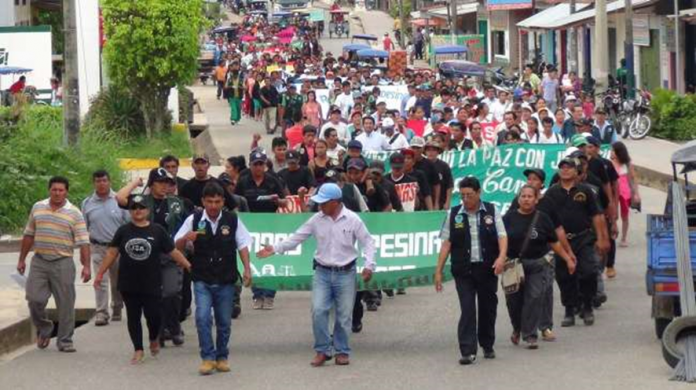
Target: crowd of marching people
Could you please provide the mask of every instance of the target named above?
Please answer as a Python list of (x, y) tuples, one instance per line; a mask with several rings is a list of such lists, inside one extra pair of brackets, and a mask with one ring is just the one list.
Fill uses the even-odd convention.
[[(528, 67), (515, 91), (476, 83), (467, 78), (443, 77), (430, 69), (397, 71), (374, 63), (358, 63), (348, 52), (335, 56), (322, 50), (315, 30), (306, 22), (283, 29), (261, 17), (247, 15), (234, 37), (218, 36), (217, 95), (229, 101), (231, 132), (251, 121), (261, 121), (267, 134), (253, 137), (248, 155), (228, 157), (223, 174), (215, 178), (208, 173), (212, 162), (205, 154), (193, 156), (192, 165), (195, 175), (189, 181), (178, 176), (179, 160), (174, 156), (164, 156), (145, 182), (139, 178), (117, 191), (111, 188), (109, 172), (98, 171), (93, 174), (94, 193), (78, 207), (67, 201), (69, 182), (58, 176), (49, 181), (50, 198), (33, 206), (25, 232), (18, 268), (24, 274), (28, 253), (34, 250), (26, 296), (38, 331), (37, 346), (46, 349), (53, 326), (44, 317), (48, 296), (55, 296), (59, 314), (58, 349), (75, 352), (72, 340), (75, 301), (72, 249), (79, 247), (85, 282), (94, 274), (97, 310), (95, 324), (101, 326), (121, 319), (124, 305), (134, 352), (132, 364), (144, 361), (141, 315), (146, 320), (150, 353), (156, 356), (167, 342), (181, 346), (186, 340), (180, 323), (194, 314), (201, 353), (200, 374), (229, 371), (227, 342), (230, 336), (230, 319), (240, 317), (242, 285), (251, 287), (250, 255), (251, 237), (238, 213), (288, 213), (317, 211), (338, 221), (342, 216), (356, 224), (353, 214), (446, 210), (441, 237), (443, 246), (436, 264), (435, 287), (441, 292), (444, 267), (449, 258), (462, 313), (457, 330), (462, 364), (474, 363), (479, 345), (487, 358), (494, 358), (498, 276), (505, 273), (509, 259), (516, 259), (524, 270), (524, 284), (505, 295), (512, 327), (510, 342), (537, 349), (539, 340), (554, 341), (553, 280), (559, 285), (564, 312), (561, 327), (574, 326), (578, 315), (588, 327), (595, 322), (594, 310), (608, 300), (603, 277), (615, 278), (616, 246), (627, 246), (629, 210), (641, 204), (631, 159), (604, 112), (562, 86), (553, 67), (539, 76)], [(553, 179), (540, 169), (525, 170), (526, 182), (507, 211), (483, 200), (480, 181), (475, 177), (455, 178), (442, 153), (493, 148), (511, 144), (555, 144), (568, 146)], [(364, 311), (378, 311), (385, 295), (405, 294), (405, 290), (357, 291), (351, 296), (352, 310), (340, 310), (341, 345), (336, 364), (348, 364), (347, 325), (352, 333), (362, 332)], [(317, 366), (332, 358), (326, 339), (327, 318), (315, 316), (315, 338), (323, 340), (311, 365)], [(314, 266), (326, 272), (355, 272), (355, 261), (335, 262), (317, 253)], [(252, 287), (253, 310), (274, 309), (276, 291)], [(402, 85), (407, 91), (398, 102), (383, 98), (379, 88)], [(298, 237), (260, 252), (263, 257), (285, 250), (301, 241)], [(374, 158), (375, 152), (389, 152), (387, 163)], [(603, 145), (611, 149), (609, 160), (601, 155)], [(361, 245), (374, 248), (363, 233)], [(270, 138), (270, 149), (261, 147), (265, 137)], [(213, 342), (212, 317), (217, 331)], [(311, 219), (317, 227), (327, 222)], [(195, 314), (190, 310), (195, 296)]]

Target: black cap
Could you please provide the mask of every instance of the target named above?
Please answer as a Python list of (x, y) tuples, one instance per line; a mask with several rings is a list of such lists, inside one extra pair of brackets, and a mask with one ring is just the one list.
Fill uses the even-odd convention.
[(150, 171), (148, 182), (150, 184), (156, 182), (170, 182), (174, 183), (175, 181), (174, 177), (167, 170), (163, 168), (155, 168)]
[(147, 208), (147, 204), (145, 202), (145, 198), (143, 195), (137, 194), (135, 195), (130, 195), (128, 199), (128, 209), (143, 208)]
[(259, 161), (266, 162), (267, 160), (267, 156), (263, 151), (259, 150), (256, 150), (251, 153), (249, 158), (250, 164), (254, 164), (254, 163)]
[(324, 176), (325, 182), (329, 182), (334, 183), (338, 182), (340, 173), (337, 169), (330, 169), (328, 170), (327, 170)]
[(294, 150), (290, 150), (286, 151), (286, 159), (289, 160), (300, 160), (300, 155), (298, 151)]
[(560, 168), (564, 165), (569, 165), (574, 168), (577, 168), (578, 164), (578, 162), (576, 158), (568, 157), (563, 158), (558, 164), (558, 168)]
[(533, 168), (535, 169), (526, 169), (523, 173), (525, 177), (529, 177), (530, 173), (536, 175), (543, 182), (545, 182), (546, 177), (545, 172), (543, 169)]
[(601, 142), (597, 137), (593, 136), (589, 136), (587, 137), (586, 137), (588, 144), (590, 144), (599, 147), (601, 146)]
[(348, 143), (347, 148), (350, 149), (357, 149), (362, 150), (363, 147), (361, 142), (356, 140), (352, 140)]
[(218, 176), (218, 180), (220, 180), (224, 185), (228, 185), (233, 184), (233, 181), (229, 174), (227, 172), (223, 172)]
[(405, 162), (405, 157), (402, 153), (398, 152), (393, 154), (390, 157), (390, 162), (391, 166), (402, 166)]
[(363, 171), (366, 167), (366, 163), (360, 158), (352, 158), (348, 161), (347, 165), (347, 169), (357, 169), (361, 171)]

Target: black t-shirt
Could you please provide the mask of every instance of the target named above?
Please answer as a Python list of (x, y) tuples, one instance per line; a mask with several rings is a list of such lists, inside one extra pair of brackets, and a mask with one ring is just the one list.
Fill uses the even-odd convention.
[(594, 192), (600, 208), (600, 212), (603, 212), (608, 207), (609, 203), (609, 199), (606, 193), (602, 187), (602, 184), (599, 178), (596, 177), (592, 172), (588, 172), (586, 177), (584, 183), (588, 185), (592, 190)]
[[(543, 212), (537, 211), (539, 215), (531, 233), (529, 230), (534, 217), (534, 213), (524, 215), (515, 210), (515, 212), (507, 213), (503, 218), (508, 238), (508, 248), (507, 257), (512, 258), (537, 259), (543, 256), (549, 252), (549, 244), (558, 240), (551, 218)], [(530, 237), (524, 253), (519, 253), (528, 234)]]
[(610, 180), (608, 175), (607, 170), (604, 164), (600, 158), (593, 158), (588, 161), (588, 171), (592, 173), (600, 180), (602, 184), (608, 184)]
[[(204, 188), (208, 183), (213, 182), (218, 183), (224, 190), (225, 186), (219, 179), (212, 177), (210, 177), (205, 180), (200, 180), (193, 178), (186, 183), (179, 194), (179, 196), (191, 202), (196, 207), (203, 208), (202, 197)], [(236, 206), (234, 199), (225, 191), (225, 206), (232, 211)]]
[(248, 175), (240, 176), (235, 190), (236, 194), (246, 198), (250, 212), (263, 212), (276, 213), (278, 206), (272, 200), (263, 198), (272, 195), (277, 195), (281, 199), (285, 198), (283, 188), (284, 188), (279, 179), (267, 173), (266, 173), (263, 180), (259, 186), (253, 179), (253, 175)]
[(569, 190), (565, 190), (560, 184), (552, 185), (543, 197), (550, 199), (557, 208), (560, 219), (565, 231), (573, 234), (580, 233), (592, 228), (592, 218), (596, 215), (600, 213), (596, 196), (593, 190), (587, 184), (579, 183)]
[(432, 187), (441, 183), (436, 166), (433, 162), (425, 158), (424, 158), (414, 163), (414, 169), (422, 172), (425, 176), (430, 187)]
[(373, 182), (374, 190), (372, 194), (370, 195), (367, 194), (367, 185), (364, 183), (356, 184), (361, 193), (364, 197), (368, 206), (370, 212), (383, 212), (385, 208), (390, 205), (389, 197), (385, 189), (379, 184)]
[(184, 185), (189, 181), (180, 177), (176, 177), (177, 192), (180, 197), (183, 190)]
[[(551, 220), (555, 229), (562, 225), (558, 213), (558, 211), (554, 204), (553, 200), (547, 197), (541, 197), (537, 204), (537, 210), (544, 212)], [(513, 200), (505, 215), (516, 213), (519, 208), (518, 197), (516, 196)]]
[(278, 172), (278, 175), (288, 190), (291, 195), (298, 195), (299, 188), (304, 187), (308, 190), (312, 187), (316, 186), (315, 180), (310, 170), (306, 167), (300, 166), (298, 170), (290, 171), (287, 167)]
[(416, 209), (417, 200), (421, 197), (420, 195), (422, 188), (419, 180), (410, 174), (405, 174), (397, 180), (390, 175), (386, 176), (386, 180), (393, 184), (396, 192), (400, 200), (403, 210), (408, 212), (417, 210)]
[(453, 177), (452, 174), (451, 169), (447, 163), (440, 159), (438, 159), (433, 162), (436, 172), (440, 186), (440, 195), (439, 204), (444, 205), (447, 197), (448, 191), (451, 192), (454, 187)]
[(268, 104), (261, 99), (262, 108), (266, 108), (278, 106), (279, 102), (279, 95), (277, 90), (273, 85), (268, 85), (260, 88), (260, 96), (267, 100), (270, 103)]
[(154, 214), (153, 221), (162, 227), (166, 230), (168, 229), (168, 225), (166, 220), (168, 213), (168, 203), (166, 198), (160, 199), (153, 198), (154, 210), (152, 211)]
[(118, 248), (120, 255), (119, 264), (118, 291), (125, 292), (157, 295), (161, 295), (161, 255), (170, 253), (175, 249), (173, 241), (164, 228), (156, 224), (151, 224), (146, 227), (138, 227), (131, 222), (120, 227), (115, 234), (109, 246)]
[(384, 189), (388, 197), (393, 210), (399, 212), (403, 211), (403, 207), (400, 199), (395, 187), (394, 183), (388, 180), (382, 180), (380, 184)]
[(609, 180), (610, 183), (614, 183), (618, 181), (619, 177), (618, 173), (615, 168), (613, 164), (610, 160), (604, 158), (600, 158), (605, 167)]

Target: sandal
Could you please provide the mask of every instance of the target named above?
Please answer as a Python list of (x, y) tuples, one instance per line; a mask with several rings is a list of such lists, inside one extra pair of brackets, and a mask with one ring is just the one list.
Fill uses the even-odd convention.
[(37, 336), (37, 347), (40, 349), (44, 349), (48, 347), (50, 343), (50, 339), (49, 337), (45, 337), (38, 335)]
[(144, 359), (144, 355), (143, 351), (137, 351), (139, 352), (135, 352), (135, 353), (131, 359), (130, 362), (131, 365), (138, 365), (143, 363)]
[(514, 332), (514, 330), (510, 338), (511, 342), (515, 345), (519, 345), (520, 339), (520, 333), (518, 332)]
[(150, 344), (150, 349), (151, 355), (152, 357), (156, 357), (159, 354), (160, 350), (160, 345), (158, 341), (156, 340), (157, 341), (152, 341)]

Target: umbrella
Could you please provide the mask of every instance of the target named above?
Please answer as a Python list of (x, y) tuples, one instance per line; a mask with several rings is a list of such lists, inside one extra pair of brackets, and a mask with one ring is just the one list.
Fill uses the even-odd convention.
[(378, 39), (375, 35), (367, 34), (354, 34), (352, 38), (355, 39), (359, 39), (368, 40), (377, 41)]
[(485, 76), (486, 68), (476, 63), (464, 60), (450, 60), (448, 61), (444, 61), (440, 63), (439, 68), (442, 72), (455, 73), (455, 74), (471, 76)]
[(213, 32), (213, 33), (220, 34), (235, 31), (236, 29), (235, 27), (227, 26), (225, 27), (219, 27), (214, 29)]
[(0, 75), (5, 75), (20, 74), (27, 73), (32, 71), (32, 69), (14, 66), (0, 66)]
[(343, 46), (343, 50), (346, 51), (357, 51), (365, 49), (370, 49), (372, 48), (368, 45), (364, 44), (348, 44)]
[(369, 49), (361, 49), (363, 50), (358, 50), (357, 53), (358, 57), (369, 58), (386, 58), (390, 57), (388, 52), (383, 50)]
[(445, 45), (443, 46), (439, 46), (434, 48), (434, 54), (438, 55), (445, 54), (458, 54), (465, 53), (468, 51), (467, 47), (463, 46), (455, 45)]
[(252, 42), (256, 40), (257, 39), (255, 36), (249, 35), (245, 35), (240, 38), (241, 43), (242, 42)]

